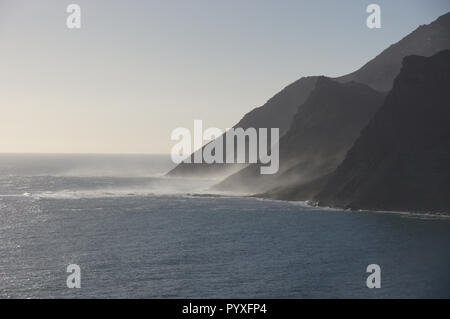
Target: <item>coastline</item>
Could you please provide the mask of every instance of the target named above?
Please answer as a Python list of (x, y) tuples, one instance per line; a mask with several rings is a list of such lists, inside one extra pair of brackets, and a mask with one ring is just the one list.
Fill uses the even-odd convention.
[(446, 212), (420, 211), (394, 210), (367, 209), (363, 208), (348, 208), (325, 206), (318, 205), (308, 200), (291, 200), (277, 199), (261, 196), (258, 194), (249, 195), (233, 193), (216, 193), (210, 192), (208, 193), (187, 193), (185, 196), (197, 198), (240, 198), (255, 199), (260, 201), (277, 202), (289, 204), (314, 209), (331, 211), (353, 213), (364, 213), (387, 214), (398, 215), (406, 218), (429, 219), (450, 220), (450, 213)]

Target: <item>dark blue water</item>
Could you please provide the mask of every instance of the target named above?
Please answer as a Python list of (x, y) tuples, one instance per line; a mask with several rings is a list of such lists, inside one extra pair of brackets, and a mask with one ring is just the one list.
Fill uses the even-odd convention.
[[(425, 215), (335, 211), (309, 207), (305, 205), (235, 197), (199, 197), (185, 194), (204, 192), (211, 181), (172, 180), (154, 176), (158, 169), (168, 169), (162, 158), (146, 157), (97, 157), (2, 155), (0, 161), (0, 298), (85, 297), (145, 298), (227, 298), (304, 298), (339, 297), (375, 298), (388, 297), (411, 298), (450, 297), (450, 219), (443, 217), (435, 218)], [(81, 268), (81, 289), (69, 289), (66, 285), (66, 266), (77, 263)], [(368, 264), (380, 264), (381, 273), (381, 289), (367, 289), (366, 284)]]

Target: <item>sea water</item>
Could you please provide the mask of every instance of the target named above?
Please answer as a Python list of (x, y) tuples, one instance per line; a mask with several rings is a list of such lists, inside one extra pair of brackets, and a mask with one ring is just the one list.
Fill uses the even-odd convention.
[[(0, 155), (0, 298), (80, 298), (84, 297), (129, 298), (405, 298), (450, 297), (450, 219), (445, 216), (404, 213), (353, 212), (310, 207), (306, 204), (264, 200), (235, 196), (209, 196), (209, 188), (216, 180), (167, 179), (163, 174), (173, 166), (166, 156), (82, 155), (13, 155)], [(369, 289), (366, 285), (368, 264), (378, 264), (381, 269), (381, 288)], [(69, 289), (66, 284), (69, 264), (78, 264), (81, 270), (81, 289)]]

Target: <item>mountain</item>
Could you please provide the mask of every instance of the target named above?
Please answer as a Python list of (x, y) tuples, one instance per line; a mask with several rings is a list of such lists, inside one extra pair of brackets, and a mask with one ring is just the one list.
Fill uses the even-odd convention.
[(414, 55), (429, 57), (444, 49), (450, 49), (450, 13), (447, 13), (428, 25), (423, 25), (419, 27), (414, 31), (395, 44), (392, 45), (375, 58), (353, 73), (335, 79), (341, 82), (355, 81), (366, 84), (375, 89), (381, 91), (386, 92), (391, 89), (393, 81), (400, 71), (402, 61), (405, 56)]
[[(233, 128), (242, 128), (246, 129), (250, 127), (259, 128), (265, 128), (278, 127), (280, 136), (284, 135), (289, 128), (292, 120), (298, 108), (306, 99), (314, 87), (317, 77), (304, 77), (291, 84), (270, 99), (262, 106), (254, 109), (245, 115)], [(167, 174), (168, 176), (175, 177), (222, 177), (242, 168), (248, 165), (238, 164), (227, 164), (181, 163)]]
[[(382, 92), (390, 91), (394, 79), (398, 74), (401, 67), (402, 60), (405, 56), (412, 55), (430, 56), (444, 49), (450, 49), (450, 12), (428, 25), (421, 26), (397, 43), (392, 45), (357, 71), (334, 79), (339, 82), (344, 83), (352, 81), (368, 85), (372, 88)], [(266, 104), (247, 113), (234, 127), (246, 128), (251, 127), (259, 128), (264, 127), (279, 127), (281, 137), (287, 132), (294, 116), (304, 103), (314, 88), (317, 77), (307, 77), (299, 80), (288, 86), (269, 100)], [(168, 176), (178, 177), (224, 177), (240, 170), (248, 166), (241, 164), (191, 164), (181, 163), (168, 174)], [(241, 179), (245, 179), (248, 170), (243, 170)], [(251, 180), (246, 181), (250, 186)]]
[[(331, 173), (343, 159), (346, 152), (358, 135), (348, 136), (348, 143), (322, 144), (320, 151), (322, 156), (313, 156), (305, 146), (308, 138), (313, 143), (316, 139), (315, 134), (322, 134), (319, 129), (315, 132), (310, 132), (310, 136), (299, 137), (295, 132), (310, 127), (308, 121), (294, 121), (293, 125), (286, 135), (290, 136), (290, 143), (280, 143), (280, 163), (282, 168), (276, 176), (258, 176), (257, 165), (251, 165), (230, 176), (216, 186), (217, 189), (231, 191), (242, 191), (254, 193), (265, 192), (261, 196), (282, 199), (288, 198), (301, 200), (309, 199), (321, 189), (325, 181), (322, 176)], [(397, 43), (391, 46), (356, 72), (333, 80), (343, 83), (352, 80), (356, 80), (378, 90), (382, 91), (390, 89), (394, 78), (398, 75), (403, 57), (411, 53), (419, 53), (425, 56), (429, 56), (443, 49), (450, 49), (450, 12), (428, 25), (420, 27)], [(369, 119), (362, 117), (363, 122), (359, 123), (358, 129), (362, 129)], [(305, 155), (299, 156), (292, 152), (294, 148)], [(300, 116), (305, 105), (301, 105), (298, 110)], [(321, 115), (317, 114), (314, 121), (318, 121)], [(329, 94), (325, 89), (322, 94)], [(319, 154), (319, 149), (313, 151)], [(340, 153), (336, 150), (340, 146)], [(328, 115), (324, 111), (323, 116)], [(315, 178), (321, 179), (315, 182)]]
[(280, 168), (277, 174), (271, 175), (260, 175), (260, 164), (253, 164), (230, 176), (213, 188), (220, 190), (229, 190), (254, 193), (261, 192), (280, 186), (286, 187), (292, 184), (306, 183), (331, 172), (340, 164), (348, 150), (359, 135), (361, 130), (369, 121), (375, 112), (382, 104), (384, 95), (363, 84), (353, 82), (345, 83), (339, 83), (325, 77), (321, 77), (317, 79), (315, 88), (295, 116), (290, 129), (281, 139), (279, 144), (280, 152)]
[(450, 212), (450, 50), (445, 50), (429, 58), (416, 56), (411, 56), (404, 59), (401, 71), (383, 105), (359, 137), (343, 162), (335, 172), (331, 174), (324, 188), (315, 198), (319, 205), (357, 209), (367, 209), (405, 211)]

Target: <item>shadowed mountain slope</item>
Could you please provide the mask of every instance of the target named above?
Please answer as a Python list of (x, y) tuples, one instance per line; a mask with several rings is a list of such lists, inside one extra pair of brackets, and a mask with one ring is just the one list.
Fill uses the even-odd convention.
[[(305, 77), (289, 85), (269, 100), (266, 104), (247, 113), (234, 127), (246, 129), (250, 127), (259, 128), (279, 128), (279, 132), (280, 136), (284, 135), (288, 129), (297, 110), (299, 105), (305, 101), (314, 87), (317, 77)], [(167, 174), (168, 176), (175, 177), (222, 177), (242, 168), (248, 165), (240, 164), (215, 164), (193, 163), (181, 163)], [(224, 147), (225, 145), (225, 137), (224, 139)]]
[(365, 85), (353, 82), (342, 84), (325, 77), (320, 77), (317, 81), (315, 88), (306, 101), (300, 108), (293, 121), (290, 130), (280, 139), (280, 169), (276, 175), (260, 175), (260, 164), (252, 164), (215, 186), (219, 190), (229, 190), (256, 193), (280, 186), (286, 187), (291, 184), (305, 183), (331, 172), (338, 166), (364, 126), (369, 122), (375, 112), (382, 104), (384, 95), (372, 89)]
[[(334, 79), (342, 83), (353, 81), (365, 84), (379, 91), (386, 92), (391, 89), (394, 78), (398, 75), (402, 60), (405, 56), (412, 55), (430, 56), (444, 49), (450, 49), (450, 13), (447, 13), (428, 25), (421, 26), (398, 42), (392, 45), (355, 72)], [(307, 77), (299, 80), (288, 86), (269, 100), (266, 104), (247, 113), (234, 127), (249, 128), (247, 127), (264, 128), (279, 127), (281, 137), (287, 132), (294, 116), (306, 100), (314, 87), (317, 77)], [(192, 164), (182, 163), (168, 173), (168, 176), (179, 177), (226, 177), (248, 166), (244, 164)], [(298, 170), (303, 166), (315, 165), (313, 163), (298, 163)], [(245, 179), (248, 170), (243, 170), (241, 179)], [(250, 179), (247, 183), (251, 183)]]
[(450, 212), (450, 50), (445, 50), (429, 58), (416, 56), (404, 58), (403, 67), (385, 103), (362, 133), (339, 168), (332, 174), (324, 188), (314, 199), (321, 205), (357, 209)]

